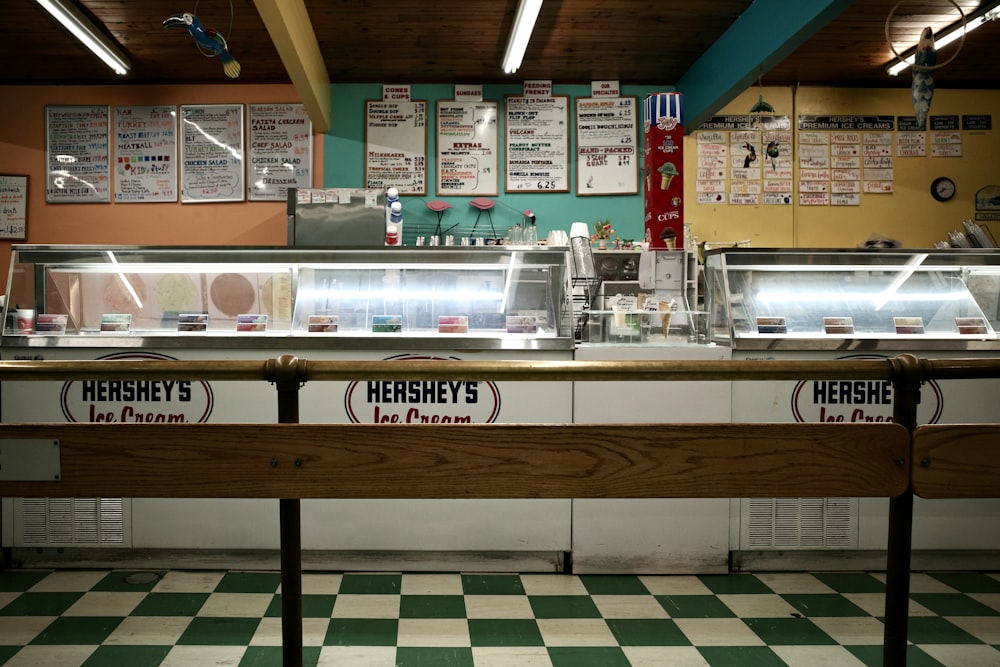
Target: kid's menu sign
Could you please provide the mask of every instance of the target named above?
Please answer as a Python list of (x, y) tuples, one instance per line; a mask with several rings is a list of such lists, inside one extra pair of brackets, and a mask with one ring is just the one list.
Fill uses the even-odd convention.
[(568, 192), (568, 96), (545, 97), (506, 96), (506, 192)]
[(181, 105), (182, 136), (181, 151), (181, 196), (184, 203), (235, 201), (244, 201), (243, 170), (243, 105)]
[(115, 165), (114, 200), (118, 203), (177, 202), (177, 182), (176, 159), (177, 134), (176, 107), (172, 106), (144, 106), (116, 107), (114, 122)]
[(577, 164), (577, 195), (618, 194), (634, 194), (638, 192), (637, 124), (637, 99), (633, 97), (607, 97), (603, 98), (576, 98)]
[(110, 122), (109, 106), (46, 106), (46, 160), (47, 168), (46, 199), (47, 203), (92, 202), (110, 202), (109, 146)]
[(384, 190), (391, 187), (397, 188), (400, 194), (426, 195), (426, 139), (427, 101), (408, 101), (380, 100), (366, 102), (365, 173), (365, 188)]
[(26, 236), (26, 222), (28, 177), (24, 175), (8, 175), (0, 174), (0, 239), (9, 240), (24, 240)]
[(311, 167), (312, 161), (311, 148), (312, 127), (303, 104), (270, 104), (250, 104), (248, 108), (249, 122), (249, 152), (248, 177), (249, 197), (250, 201), (286, 201), (288, 187), (308, 188), (312, 185)]
[(498, 106), (496, 101), (437, 101), (437, 195), (468, 196), (496, 195), (498, 191)]

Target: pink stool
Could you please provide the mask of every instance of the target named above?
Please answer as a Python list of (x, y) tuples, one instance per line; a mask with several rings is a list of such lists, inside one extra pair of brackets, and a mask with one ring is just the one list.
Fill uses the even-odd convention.
[(495, 238), (496, 234), (493, 223), (492, 210), (496, 202), (493, 200), (485, 198), (474, 198), (469, 204), (478, 210), (477, 215), (470, 237), (474, 235), (477, 226), (481, 215), (484, 211), (487, 213), (490, 224), (492, 237)]
[(437, 225), (434, 234), (436, 236), (441, 236), (442, 232), (441, 228), (443, 215), (445, 211), (452, 207), (449, 203), (439, 200), (428, 201), (426, 207), (437, 214)]

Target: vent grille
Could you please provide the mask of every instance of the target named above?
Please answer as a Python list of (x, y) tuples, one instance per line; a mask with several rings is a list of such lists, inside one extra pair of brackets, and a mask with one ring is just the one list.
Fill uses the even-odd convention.
[(123, 498), (18, 498), (20, 505), (20, 538), (18, 546), (73, 546), (126, 545), (125, 502)]
[(742, 542), (752, 549), (820, 549), (824, 548), (839, 549), (857, 547), (857, 498), (761, 498), (747, 500), (744, 512), (744, 534)]

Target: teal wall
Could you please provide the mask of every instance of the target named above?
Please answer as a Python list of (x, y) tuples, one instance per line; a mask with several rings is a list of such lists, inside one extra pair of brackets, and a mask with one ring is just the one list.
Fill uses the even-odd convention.
[[(568, 230), (572, 221), (592, 222), (609, 217), (621, 238), (641, 239), (643, 235), (643, 194), (629, 195), (576, 197), (575, 192), (575, 132), (570, 131), (570, 193), (504, 193), (503, 150), (505, 133), (503, 107), (504, 96), (522, 94), (522, 84), (508, 85), (483, 85), (483, 98), (500, 101), (499, 136), (501, 174), (494, 219), (497, 232), (521, 221), (521, 211), (529, 208), (536, 214), (540, 239), (553, 229)], [(332, 84), (331, 89), (331, 129), (324, 137), (323, 162), (324, 187), (363, 187), (364, 176), (365, 100), (381, 100), (382, 84)], [(470, 197), (436, 197), (435, 192), (436, 154), (436, 100), (453, 100), (454, 86), (412, 84), (411, 99), (428, 101), (429, 111), (427, 145), (427, 197), (408, 196), (403, 198), (405, 222), (409, 223), (416, 217), (422, 228), (433, 227), (437, 217), (424, 206), (427, 200), (442, 199), (454, 207), (445, 214), (444, 225), (475, 219), (475, 209), (469, 206)], [(621, 95), (638, 97), (641, 144), (642, 100), (652, 92), (672, 92), (673, 86), (648, 87), (622, 86)], [(572, 97), (590, 97), (590, 85), (553, 85), (553, 94), (571, 97), (570, 118), (573, 112)], [(414, 226), (404, 224), (404, 241), (411, 245)]]

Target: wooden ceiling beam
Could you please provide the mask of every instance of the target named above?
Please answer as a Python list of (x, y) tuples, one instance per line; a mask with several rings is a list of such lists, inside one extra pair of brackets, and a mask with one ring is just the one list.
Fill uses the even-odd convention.
[(315, 132), (324, 133), (330, 129), (330, 80), (315, 33), (303, 0), (255, 0), (256, 7), (309, 116)]

